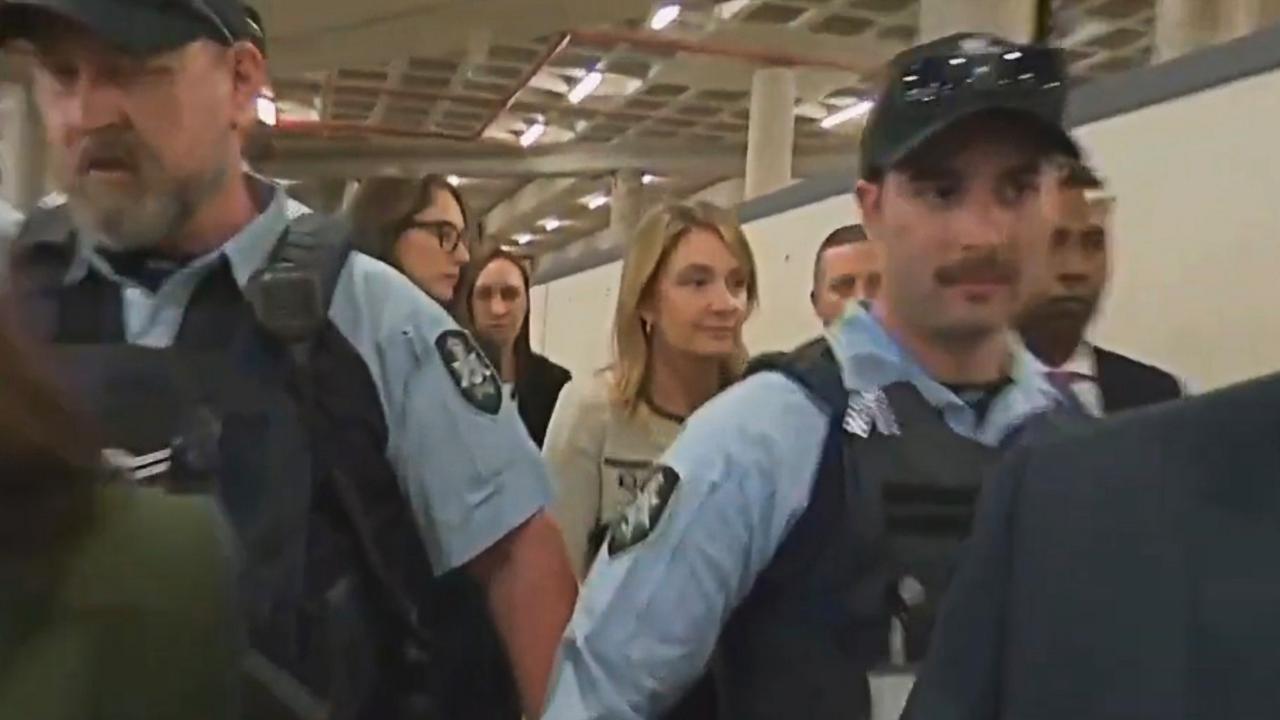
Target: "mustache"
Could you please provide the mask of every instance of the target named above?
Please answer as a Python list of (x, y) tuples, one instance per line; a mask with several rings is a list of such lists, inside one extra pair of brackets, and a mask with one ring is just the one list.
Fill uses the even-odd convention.
[(120, 129), (113, 129), (100, 131), (83, 139), (77, 150), (74, 167), (77, 176), (81, 176), (96, 168), (105, 168), (138, 171), (149, 157), (146, 149), (137, 137), (132, 131)]
[(1018, 270), (1016, 265), (1006, 252), (993, 251), (977, 255), (970, 255), (938, 269), (935, 273), (935, 279), (943, 288), (963, 284), (1012, 284), (1019, 278)]

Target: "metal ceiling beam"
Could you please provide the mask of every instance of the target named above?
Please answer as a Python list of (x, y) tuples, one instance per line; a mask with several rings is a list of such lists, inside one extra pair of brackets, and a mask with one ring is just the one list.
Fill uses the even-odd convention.
[(594, 178), (579, 179), (566, 177), (535, 180), (527, 184), (488, 213), (485, 220), (486, 233), (495, 236), (508, 237), (517, 232), (523, 231), (560, 208), (577, 201), (600, 183)]
[[(571, 143), (523, 149), (494, 143), (475, 144), (397, 143), (377, 144), (334, 140), (323, 143), (292, 144), (284, 141), (277, 146), (274, 159), (261, 163), (263, 171), (277, 177), (292, 179), (357, 178), (376, 176), (419, 177), (428, 174), (455, 174), (466, 177), (555, 177), (605, 175), (624, 168), (669, 175), (706, 175), (737, 176), (745, 170), (745, 147), (702, 143), (640, 142), (616, 144), (598, 143)], [(796, 153), (794, 174), (799, 177), (830, 172), (851, 167), (853, 148), (829, 148)]]
[[(540, 252), (535, 263), (535, 273), (532, 280), (535, 284), (545, 283), (585, 269), (623, 258), (625, 249), (624, 241), (601, 227), (597, 232), (586, 237), (574, 238), (567, 243), (557, 244), (550, 249)], [(688, 196), (688, 200), (706, 200), (727, 207), (735, 207), (742, 199), (742, 181), (738, 177), (711, 183)]]

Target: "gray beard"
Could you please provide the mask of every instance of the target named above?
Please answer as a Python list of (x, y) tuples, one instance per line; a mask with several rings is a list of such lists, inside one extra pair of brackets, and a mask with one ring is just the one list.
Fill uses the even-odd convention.
[(112, 250), (121, 251), (153, 249), (174, 241), (207, 199), (213, 195), (226, 179), (229, 168), (220, 166), (200, 176), (178, 179), (173, 178), (151, 179), (160, 173), (151, 173), (149, 168), (140, 170), (139, 181), (141, 192), (134, 194), (77, 182), (67, 189), (68, 204), (75, 226), (96, 245)]

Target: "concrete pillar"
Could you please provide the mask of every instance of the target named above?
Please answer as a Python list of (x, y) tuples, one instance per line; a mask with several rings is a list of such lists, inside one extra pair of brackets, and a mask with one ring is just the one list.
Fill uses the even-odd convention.
[(610, 225), (608, 234), (613, 241), (623, 245), (628, 242), (641, 217), (643, 210), (642, 194), (643, 190), (642, 174), (635, 170), (619, 170), (613, 177), (610, 204)]
[(749, 199), (763, 195), (786, 186), (792, 180), (797, 90), (794, 70), (785, 68), (767, 68), (756, 71), (753, 78), (749, 120), (745, 181), (745, 196)]
[(30, 91), (25, 86), (15, 83), (5, 83), (0, 88), (0, 174), (0, 196), (19, 209), (27, 211), (47, 193), (46, 172), (47, 161), (46, 147), (42, 129)]
[(1037, 16), (1037, 0), (921, 0), (919, 15), (919, 42), (925, 42), (959, 32), (987, 32), (1018, 42), (1029, 42), (1034, 38)]
[(1232, 0), (1232, 2), (1222, 4), (1219, 9), (1222, 14), (1219, 23), (1219, 41), (1226, 41), (1250, 34), (1280, 21), (1280, 0)]
[(1156, 0), (1154, 56), (1153, 61), (1158, 62), (1168, 60), (1218, 42), (1222, 23), (1220, 4), (1206, 2), (1202, 0)]

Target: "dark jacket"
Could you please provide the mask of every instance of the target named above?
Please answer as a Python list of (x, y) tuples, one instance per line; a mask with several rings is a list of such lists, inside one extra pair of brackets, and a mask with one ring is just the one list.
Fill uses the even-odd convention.
[(952, 584), (929, 655), (904, 718), (908, 720), (1074, 720), (1078, 719), (1175, 720), (1276, 717), (1280, 710), (1280, 566), (1274, 560), (1280, 537), (1280, 377), (1276, 375), (1182, 402), (1112, 418), (1012, 457), (987, 491), (967, 560)]
[(235, 685), (241, 648), (233, 588), (230, 536), (213, 503), (195, 496), (179, 497), (113, 484), (98, 490), (93, 522), (83, 538), (55, 557), (0, 558), (0, 717), (52, 720), (183, 720), (196, 717), (221, 720), (237, 717)]
[(571, 372), (539, 354), (531, 353), (516, 384), (517, 403), (520, 415), (529, 433), (540, 449), (543, 444), (550, 418), (562, 388), (571, 380)]
[(1102, 348), (1094, 348), (1098, 375), (1097, 381), (1101, 391), (1105, 412), (1109, 414), (1177, 399), (1183, 396), (1182, 386), (1174, 376), (1158, 368)]

